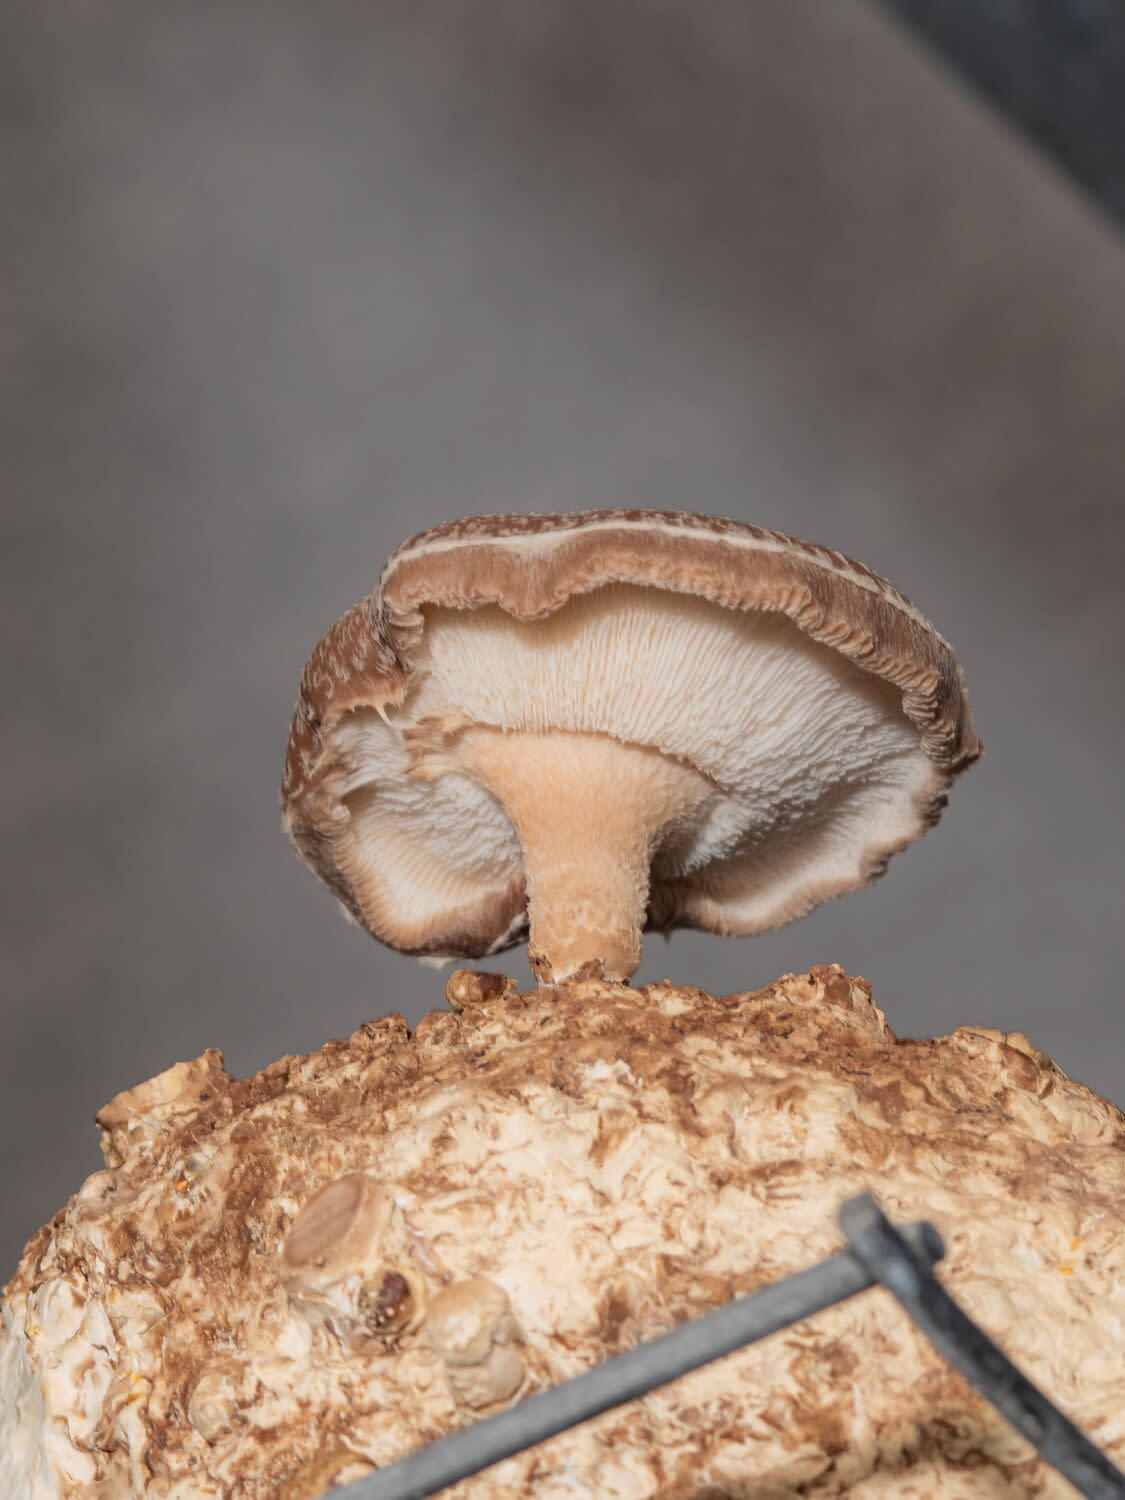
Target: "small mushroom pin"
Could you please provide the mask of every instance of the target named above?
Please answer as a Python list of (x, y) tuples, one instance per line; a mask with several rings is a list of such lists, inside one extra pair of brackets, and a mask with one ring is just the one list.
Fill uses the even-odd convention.
[(504, 1290), (488, 1278), (478, 1276), (446, 1286), (431, 1302), (424, 1329), (427, 1345), (443, 1359), (450, 1391), (459, 1405), (485, 1412), (511, 1399), (524, 1380), (525, 1366), (521, 1348), (525, 1338)]
[(384, 1238), (392, 1209), (390, 1193), (367, 1174), (354, 1172), (332, 1180), (315, 1192), (300, 1210), (282, 1247), (280, 1272), (289, 1300), (312, 1323), (326, 1323), (348, 1346), (362, 1348), (373, 1340), (393, 1341), (416, 1327), (423, 1314), (425, 1296), (422, 1281), (412, 1269), (387, 1259)]
[(958, 664), (950, 647), (917, 609), (887, 581), (837, 552), (746, 524), (678, 512), (599, 511), (565, 515), (474, 517), (420, 534), (389, 558), (374, 594), (347, 612), (315, 647), (303, 674), (281, 789), (286, 826), (298, 850), (358, 922), (389, 945), (422, 956), (478, 958), (508, 948), (529, 930), (529, 962), (542, 983), (586, 975), (626, 981), (638, 966), (643, 928), (694, 927), (731, 935), (764, 931), (869, 882), (937, 820), (953, 778), (980, 754)]

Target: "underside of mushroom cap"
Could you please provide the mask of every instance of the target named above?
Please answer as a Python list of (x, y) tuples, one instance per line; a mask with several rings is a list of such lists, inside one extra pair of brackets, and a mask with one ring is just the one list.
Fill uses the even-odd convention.
[[(579, 740), (660, 757), (675, 788), (668, 810), (644, 821), (628, 859), (647, 870), (642, 888), (621, 895), (640, 910), (639, 925), (745, 933), (766, 930), (869, 880), (938, 818), (953, 777), (979, 755), (958, 664), (949, 646), (907, 599), (872, 571), (828, 549), (740, 523), (681, 513), (606, 511), (570, 515), (474, 517), (421, 534), (390, 557), (375, 593), (348, 612), (318, 644), (305, 668), (282, 783), (287, 827), (300, 852), (359, 922), (384, 942), (416, 954), (479, 956), (514, 944), (527, 929), (529, 898), (555, 878), (550, 858), (531, 859), (524, 823), (547, 821), (539, 842), (554, 852), (566, 843), (567, 811), (586, 785), (572, 767), (541, 774), (517, 806), (497, 790), (494, 760), (514, 760), (513, 739), (559, 736), (575, 762)], [(591, 869), (600, 844), (593, 836), (563, 857)], [(608, 900), (594, 882), (589, 900)]]

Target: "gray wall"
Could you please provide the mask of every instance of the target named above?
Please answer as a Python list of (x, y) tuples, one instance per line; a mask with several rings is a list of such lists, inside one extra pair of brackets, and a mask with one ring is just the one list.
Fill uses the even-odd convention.
[(292, 699), (306, 650), (340, 611), (370, 588), (386, 553), (412, 531), (468, 511), (634, 504), (723, 512), (832, 543), (885, 572), (929, 613), (962, 653), (987, 756), (956, 789), (945, 821), (875, 887), (762, 940), (649, 939), (643, 971), (732, 991), (826, 960), (868, 975), (900, 1034), (933, 1034), (970, 1021), (1026, 1030), (1070, 1072), (1125, 1102), (1125, 926), (1120, 913), (1125, 303), (1123, 246), (1074, 191), (881, 15), (858, 4), (545, 0), (317, 5), (13, 3), (0, 21), (5, 174), (3, 610), (4, 642), (2, 1183), (0, 1281), (28, 1235), (97, 1164), (93, 1110), (115, 1092), (213, 1044), (242, 1072), (396, 1007), (412, 1019), (441, 1003), (442, 978), (349, 928), (280, 835), (276, 785)]

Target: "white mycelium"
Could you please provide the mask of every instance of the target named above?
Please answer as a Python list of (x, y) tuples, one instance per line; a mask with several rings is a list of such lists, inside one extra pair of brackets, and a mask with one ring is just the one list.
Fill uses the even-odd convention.
[[(1042, 1389), (1120, 1464), (1125, 1460), (1125, 1161), (1122, 1113), (1061, 1073), (1022, 1035), (964, 1026), (945, 1039), (896, 1042), (863, 982), (822, 967), (757, 992), (714, 999), (698, 989), (577, 981), (425, 1018), (412, 1035), (399, 1015), (363, 1024), (350, 1038), (233, 1081), (213, 1053), (121, 1096), (99, 1114), (107, 1163), (33, 1241), (7, 1289), (0, 1341), (0, 1495), (9, 1500), (311, 1500), (333, 1482), (384, 1466), (494, 1407), (517, 1401), (839, 1250), (838, 1201), (872, 1187), (895, 1221), (930, 1217), (946, 1239), (941, 1281)], [(509, 1460), (449, 1494), (482, 1500), (657, 1500), (715, 1495), (795, 1500), (1066, 1500), (1073, 1492), (954, 1371), (884, 1291), (863, 1294)]]
[(0, 1322), (0, 1492), (10, 1500), (54, 1500), (58, 1493), (53, 1470), (46, 1452), (42, 1386), (28, 1359), (26, 1342), (22, 1329), (6, 1311)]

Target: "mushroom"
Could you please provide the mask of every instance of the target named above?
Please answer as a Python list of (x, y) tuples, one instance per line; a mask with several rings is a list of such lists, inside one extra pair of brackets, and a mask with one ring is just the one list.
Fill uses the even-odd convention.
[(312, 1323), (327, 1323), (349, 1347), (360, 1348), (374, 1339), (393, 1340), (414, 1329), (421, 1320), (425, 1303), (424, 1284), (412, 1269), (386, 1259), (385, 1234), (392, 1210), (391, 1196), (367, 1174), (356, 1171), (329, 1182), (315, 1193), (298, 1213), (282, 1248), (281, 1275), (290, 1302)]
[(367, 1278), (357, 1300), (357, 1311), (365, 1329), (373, 1336), (388, 1340), (394, 1340), (417, 1327), (422, 1317), (425, 1304), (424, 1288), (420, 1279), (412, 1269), (396, 1263), (387, 1263), (376, 1274)]
[(425, 958), (479, 957), (510, 947), (529, 929), (529, 963), (544, 984), (587, 975), (626, 981), (638, 966), (643, 928), (695, 927), (732, 935), (764, 931), (868, 882), (938, 819), (952, 779), (980, 754), (955, 654), (922, 614), (888, 582), (837, 552), (749, 525), (677, 512), (605, 511), (563, 515), (475, 517), (441, 526), (407, 542), (389, 559), (374, 594), (349, 610), (315, 647), (304, 670), (281, 786), (285, 823), (295, 846), (353, 917), (383, 942)]
[(297, 1214), (281, 1252), (286, 1283), (317, 1291), (350, 1273), (372, 1269), (377, 1260), (380, 1236), (390, 1215), (390, 1198), (383, 1188), (365, 1173), (353, 1172), (332, 1180), (316, 1191)]
[(471, 1008), (489, 1005), (503, 999), (516, 992), (516, 983), (509, 977), (500, 973), (482, 972), (458, 968), (451, 973), (445, 987), (445, 997), (451, 1008), (457, 1012)]
[(218, 1359), (207, 1366), (193, 1388), (187, 1404), (187, 1417), (194, 1429), (211, 1445), (228, 1432), (239, 1404), (240, 1389), (245, 1383), (245, 1368), (237, 1361), (229, 1357)]
[(430, 1348), (443, 1359), (451, 1393), (458, 1404), (480, 1411), (499, 1405), (516, 1393), (524, 1378), (525, 1366), (519, 1347), (525, 1338), (512, 1312), (507, 1293), (489, 1278), (478, 1276), (446, 1286), (431, 1302), (426, 1318), (425, 1339)]

